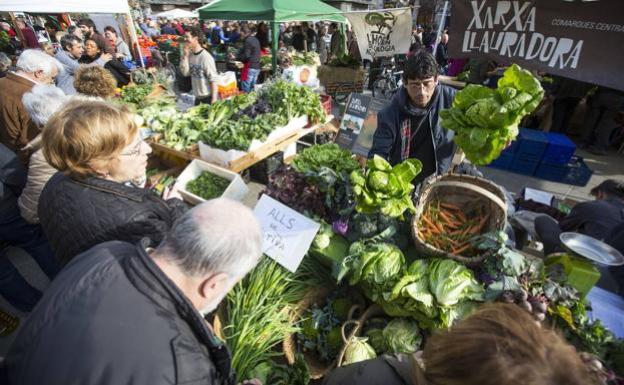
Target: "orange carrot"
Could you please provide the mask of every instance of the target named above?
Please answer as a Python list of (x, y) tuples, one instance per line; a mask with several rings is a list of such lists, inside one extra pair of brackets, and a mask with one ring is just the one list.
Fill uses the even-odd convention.
[(455, 254), (457, 255), (467, 250), (471, 246), (470, 243), (467, 243), (460, 247), (461, 248), (455, 249), (453, 250), (453, 254)]
[(445, 202), (441, 202), (440, 205), (441, 206), (448, 209), (459, 211), (461, 211), (461, 209), (457, 206), (456, 205)]

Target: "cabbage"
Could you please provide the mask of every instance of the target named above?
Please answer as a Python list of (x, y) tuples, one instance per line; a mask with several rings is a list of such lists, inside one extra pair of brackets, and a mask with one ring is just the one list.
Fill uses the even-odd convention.
[(379, 213), (393, 218), (402, 217), (405, 211), (415, 212), (415, 208), (411, 199), (411, 193), (414, 188), (411, 182), (422, 170), (422, 163), (416, 159), (408, 159), (393, 167), (382, 157), (376, 155), (367, 161), (366, 171), (356, 170), (350, 173), (350, 179), (353, 191), (356, 198), (356, 212), (368, 214)]
[(369, 338), (369, 342), (371, 346), (377, 353), (381, 353), (386, 352), (386, 347), (385, 340), (383, 334), (383, 329), (374, 328), (368, 330), (365, 334), (366, 337)]
[(368, 338), (364, 337), (353, 337), (349, 342), (345, 349), (343, 365), (346, 365), (375, 358), (377, 355), (375, 351), (367, 342)]
[(483, 301), (484, 288), (475, 280), (472, 271), (459, 263), (449, 259), (438, 259), (431, 262), (428, 267), (429, 283), (430, 290), (435, 297), (437, 304), (443, 307), (447, 307), (456, 305), (462, 300), (469, 299), (474, 300)]
[(391, 320), (383, 331), (383, 336), (387, 352), (394, 353), (413, 353), (419, 350), (422, 342), (422, 337), (419, 332), (418, 325), (412, 320), (401, 318)]
[(497, 158), (504, 149), (508, 142), (515, 139), (518, 133), (518, 125), (524, 116), (534, 111), (542, 100), (544, 92), (538, 80), (529, 72), (514, 64), (505, 71), (504, 75), (498, 82), (498, 88), (494, 90), (480, 85), (469, 85), (455, 95), (452, 108), (440, 111), (442, 126), (455, 132), (455, 142), (463, 151), (471, 162), (477, 165), (485, 165)]
[(385, 243), (374, 243), (356, 242), (349, 247), (349, 255), (343, 261), (338, 277), (339, 281), (343, 279), (346, 275), (350, 275), (349, 283), (352, 285), (361, 284), (365, 293), (371, 300), (375, 301), (380, 298), (382, 292), (392, 287), (394, 283), (400, 276), (405, 264), (404, 256), (399, 248), (391, 244)]

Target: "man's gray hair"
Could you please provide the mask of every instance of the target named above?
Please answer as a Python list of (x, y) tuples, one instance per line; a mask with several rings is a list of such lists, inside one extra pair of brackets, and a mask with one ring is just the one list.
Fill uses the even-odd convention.
[(66, 34), (61, 37), (60, 43), (63, 50), (67, 50), (68, 47), (72, 48), (74, 44), (78, 43), (82, 43), (82, 39), (72, 34)]
[(27, 73), (34, 73), (38, 71), (43, 71), (47, 76), (51, 76), (53, 72), (53, 68), (56, 67), (60, 73), (63, 68), (61, 63), (53, 57), (49, 55), (42, 50), (38, 49), (27, 49), (20, 55), (17, 61), (17, 69)]
[(43, 127), (54, 113), (61, 109), (68, 99), (64, 92), (58, 87), (51, 85), (36, 84), (31, 90), (23, 95), (22, 102), (32, 121), (40, 127)]
[(0, 52), (0, 72), (7, 72), (9, 69), (12, 63), (11, 59), (4, 53), (2, 52)]
[(218, 198), (206, 202), (190, 210), (177, 220), (158, 248), (157, 255), (178, 266), (182, 272), (190, 276), (200, 276), (212, 273), (224, 273), (235, 278), (240, 278), (257, 264), (261, 255), (262, 236), (260, 226), (252, 211), (240, 203), (235, 201), (223, 198)]

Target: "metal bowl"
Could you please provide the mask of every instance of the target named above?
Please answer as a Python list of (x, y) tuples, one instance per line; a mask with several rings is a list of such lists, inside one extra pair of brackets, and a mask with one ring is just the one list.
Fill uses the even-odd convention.
[(615, 266), (624, 265), (624, 256), (617, 250), (603, 242), (591, 237), (582, 234), (571, 232), (565, 232), (560, 234), (559, 238), (565, 248), (570, 252), (574, 254), (594, 261), (602, 265), (611, 266)]

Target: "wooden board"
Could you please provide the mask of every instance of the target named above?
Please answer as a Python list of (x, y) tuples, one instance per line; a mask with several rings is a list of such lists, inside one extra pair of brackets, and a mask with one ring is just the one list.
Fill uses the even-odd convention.
[[(308, 128), (303, 128), (285, 135), (267, 143), (239, 158), (231, 162), (227, 168), (232, 171), (239, 173), (290, 145), (304, 136), (314, 132), (334, 119), (333, 115), (328, 115), (325, 122), (314, 125)], [(155, 154), (163, 157), (179, 159), (182, 164), (194, 159), (201, 159), (196, 146), (189, 151), (180, 151), (156, 142), (149, 142)]]
[(439, 78), (439, 82), (459, 89), (463, 89), (467, 84), (466, 82), (458, 81), (457, 82), (456, 78), (444, 75), (440, 75)]
[(232, 171), (239, 172), (257, 163), (283, 149), (289, 145), (295, 142), (302, 137), (314, 132), (321, 127), (333, 119), (333, 115), (328, 115), (324, 123), (319, 123), (308, 128), (304, 128), (283, 136), (265, 144), (258, 148), (249, 152), (244, 156), (235, 160), (230, 163), (228, 168)]

